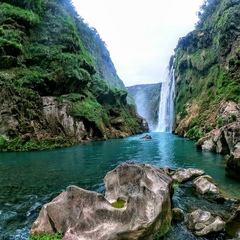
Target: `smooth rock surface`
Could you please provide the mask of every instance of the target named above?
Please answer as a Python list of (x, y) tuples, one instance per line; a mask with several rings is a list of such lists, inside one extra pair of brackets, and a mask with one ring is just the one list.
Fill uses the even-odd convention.
[(202, 170), (200, 170), (192, 168), (184, 169), (185, 168), (180, 168), (176, 170), (173, 175), (172, 178), (179, 183), (181, 183), (189, 180), (202, 175), (204, 174), (204, 171)]
[(221, 194), (212, 177), (208, 175), (204, 175), (199, 177), (195, 179), (194, 178), (193, 185), (196, 189), (196, 193), (202, 195), (210, 195), (216, 197), (220, 197)]
[(224, 228), (226, 223), (218, 216), (214, 218), (211, 214), (210, 212), (201, 210), (202, 209), (198, 209), (191, 213), (190, 213), (186, 222), (187, 227), (194, 232), (195, 235), (200, 236), (204, 236), (210, 233), (222, 231)]
[[(171, 210), (171, 200), (170, 196), (172, 180), (167, 174), (155, 166), (146, 164), (125, 163), (117, 167), (105, 176), (104, 180), (106, 187), (106, 192), (105, 197), (98, 193), (82, 189), (76, 186), (70, 186), (62, 193), (51, 202), (44, 205), (41, 210), (39, 216), (32, 226), (31, 231), (31, 235), (37, 235), (46, 232), (50, 234), (57, 232), (64, 234), (64, 240), (90, 240), (94, 239), (98, 240), (119, 239), (152, 239), (155, 234), (160, 231), (163, 234), (168, 231), (172, 217)], [(116, 202), (120, 199), (124, 200), (125, 204), (119, 208), (112, 207), (112, 203)]]

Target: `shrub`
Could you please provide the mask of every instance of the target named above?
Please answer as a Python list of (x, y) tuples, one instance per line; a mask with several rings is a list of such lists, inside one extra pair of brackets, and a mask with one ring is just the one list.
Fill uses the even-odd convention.
[(231, 118), (232, 122), (236, 121), (237, 117), (235, 114), (231, 114)]
[(28, 240), (61, 240), (63, 236), (62, 234), (57, 233), (56, 232), (53, 236), (49, 234), (40, 235), (34, 236), (30, 236), (30, 239)]
[(30, 28), (31, 27), (35, 26), (36, 24), (40, 23), (40, 19), (39, 19), (38, 15), (37, 15), (31, 11), (25, 10), (21, 8), (17, 7), (11, 5), (6, 3), (2, 3), (1, 6), (2, 15), (6, 17), (10, 17), (20, 24), (24, 25)]
[(221, 117), (219, 118), (218, 118), (217, 122), (218, 128), (221, 128), (223, 125), (223, 118)]

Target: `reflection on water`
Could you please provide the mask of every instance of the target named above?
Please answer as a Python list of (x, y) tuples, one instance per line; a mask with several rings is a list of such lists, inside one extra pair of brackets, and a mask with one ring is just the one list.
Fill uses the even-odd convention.
[(193, 167), (203, 169), (218, 182), (222, 190), (226, 191), (232, 197), (236, 197), (240, 198), (239, 183), (226, 177), (224, 173), (224, 165), (223, 156), (205, 152), (197, 151), (194, 146), (194, 142), (176, 136), (169, 133), (151, 133), (152, 139), (139, 139), (144, 135), (137, 135), (124, 139), (120, 139), (88, 143), (67, 148), (48, 151), (9, 153), (0, 153), (0, 239), (10, 239), (19, 240), (28, 238), (29, 230), (31, 225), (36, 218), (42, 205), (51, 200), (69, 185), (74, 184), (83, 188), (104, 193), (104, 188), (103, 179), (107, 172), (111, 170), (119, 164), (127, 161), (131, 161), (154, 164), (160, 167), (167, 167), (175, 169), (181, 167)]

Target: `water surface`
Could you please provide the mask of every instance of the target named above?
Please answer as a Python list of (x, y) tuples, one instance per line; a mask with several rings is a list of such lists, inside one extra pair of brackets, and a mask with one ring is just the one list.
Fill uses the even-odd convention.
[(107, 172), (111, 170), (119, 164), (128, 161), (134, 161), (140, 163), (148, 163), (163, 167), (177, 168), (182, 167), (186, 168), (191, 167), (203, 169), (205, 172), (213, 177), (219, 185), (222, 191), (226, 192), (228, 196), (240, 199), (240, 193), (239, 189), (240, 183), (226, 177), (224, 171), (224, 160), (223, 156), (207, 152), (197, 151), (194, 146), (194, 142), (168, 133), (150, 133), (153, 139), (139, 139), (144, 135), (136, 135), (128, 138), (86, 143), (67, 148), (45, 151), (22, 152), (12, 153), (0, 153), (0, 240), (6, 240), (10, 239), (19, 240), (23, 240), (28, 239), (30, 226), (37, 217), (41, 207), (45, 203), (50, 201), (61, 192), (65, 190), (67, 186), (73, 184), (86, 189), (104, 193), (104, 188), (103, 179)]

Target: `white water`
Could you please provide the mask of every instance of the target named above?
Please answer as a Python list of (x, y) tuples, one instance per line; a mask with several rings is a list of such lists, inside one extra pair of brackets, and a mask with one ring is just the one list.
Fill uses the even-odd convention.
[(172, 67), (170, 70), (168, 66), (168, 70), (163, 82), (162, 81), (161, 94), (159, 108), (158, 123), (157, 132), (172, 132), (172, 128), (174, 120), (174, 106), (175, 86), (174, 71)]

